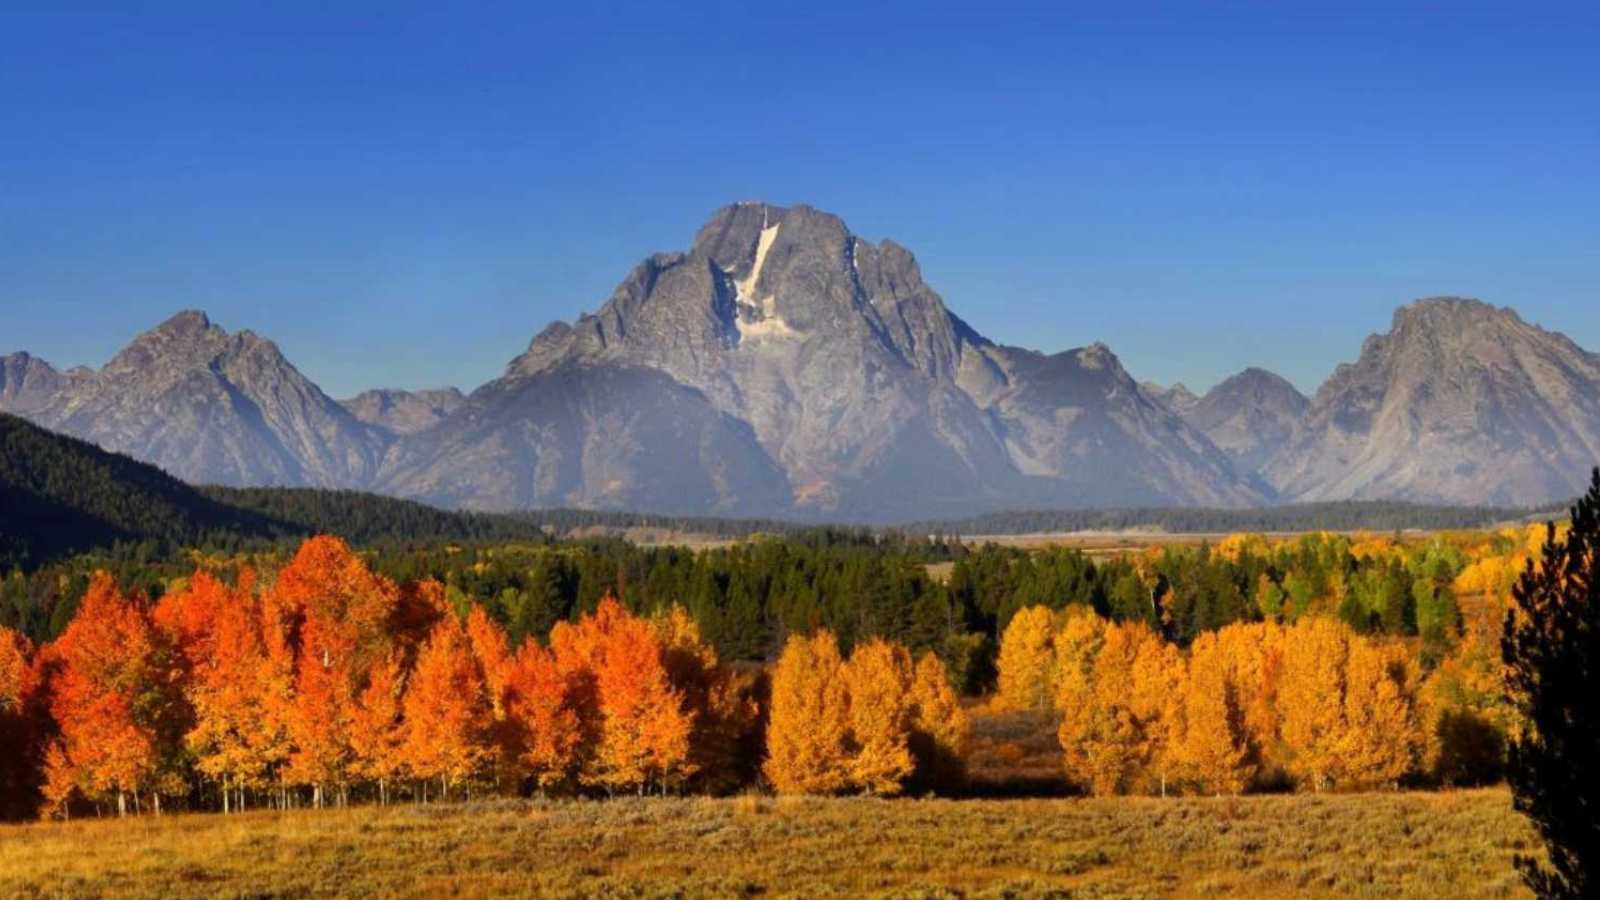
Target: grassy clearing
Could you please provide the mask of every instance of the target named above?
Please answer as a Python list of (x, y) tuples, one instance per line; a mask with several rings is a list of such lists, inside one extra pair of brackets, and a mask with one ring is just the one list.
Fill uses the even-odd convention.
[(1531, 845), (1531, 831), (1512, 811), (1505, 791), (1188, 799), (873, 800), (867, 799), (621, 799), (613, 801), (505, 801), (474, 805), (192, 815), (0, 827), (0, 895), (6, 896), (678, 896), (793, 895), (816, 896), (1320, 896), (1481, 897), (1521, 896), (1510, 858)]

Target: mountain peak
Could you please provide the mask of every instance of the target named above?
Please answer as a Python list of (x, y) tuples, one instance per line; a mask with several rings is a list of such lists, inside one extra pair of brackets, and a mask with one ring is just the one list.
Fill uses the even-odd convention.
[(207, 314), (203, 311), (196, 309), (186, 309), (178, 312), (151, 331), (155, 333), (176, 336), (191, 336), (206, 333), (214, 327)]
[(1417, 300), (1397, 308), (1393, 316), (1392, 329), (1397, 332), (1404, 330), (1409, 326), (1424, 328), (1457, 327), (1469, 323), (1485, 324), (1493, 322), (1522, 323), (1520, 316), (1511, 307), (1498, 307), (1477, 299), (1452, 296), (1437, 296)]
[(1285, 495), (1299, 500), (1393, 498), (1415, 501), (1514, 505), (1566, 498), (1581, 492), (1600, 447), (1600, 359), (1562, 335), (1525, 322), (1513, 309), (1459, 297), (1434, 297), (1410, 303), (1396, 311), (1392, 331), (1368, 338), (1355, 362), (1342, 364), (1318, 392), (1295, 439), (1275, 457), (1263, 472)]

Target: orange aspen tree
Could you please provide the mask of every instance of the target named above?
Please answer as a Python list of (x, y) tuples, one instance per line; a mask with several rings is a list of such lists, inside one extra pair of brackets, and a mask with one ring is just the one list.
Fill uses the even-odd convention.
[(402, 754), (405, 732), (402, 710), (404, 675), (401, 652), (396, 650), (385, 660), (372, 668), (366, 685), (353, 707), (349, 729), (349, 740), (353, 756), (352, 772), (359, 777), (377, 784), (380, 806), (388, 803), (388, 784), (405, 771), (405, 761)]
[(1243, 711), (1246, 730), (1252, 751), (1259, 766), (1281, 770), (1283, 763), (1280, 757), (1277, 689), (1281, 677), (1284, 629), (1276, 624), (1270, 623), (1236, 623), (1217, 630), (1216, 635), (1222, 658), (1228, 661), (1229, 677)]
[(850, 778), (854, 785), (869, 793), (887, 795), (899, 794), (903, 783), (913, 772), (915, 766), (909, 746), (911, 719), (911, 661), (906, 649), (879, 638), (856, 646), (842, 672), (847, 694), (853, 753), (849, 763)]
[(392, 582), (375, 574), (339, 539), (320, 535), (304, 542), (289, 563), (278, 572), (266, 607), (274, 626), (282, 629), (282, 644), (268, 640), (280, 672), (286, 667), (292, 689), (287, 697), (277, 697), (278, 711), (294, 746), (282, 775), (288, 783), (312, 786), (314, 805), (323, 805), (327, 786), (335, 788), (341, 803), (353, 774), (349, 730), (356, 700), (366, 685), (371, 667), (386, 659), (393, 646), (392, 628), (399, 605), (399, 591)]
[(623, 614), (607, 634), (595, 659), (595, 676), (601, 720), (600, 741), (584, 780), (611, 790), (635, 789), (642, 795), (651, 785), (677, 786), (693, 772), (689, 757), (689, 743), (693, 726), (694, 714), (685, 708), (682, 694), (673, 688), (664, 664), (662, 648), (649, 622)]
[(1054, 702), (1055, 686), (1054, 678), (1055, 662), (1054, 641), (1056, 626), (1055, 616), (1047, 607), (1031, 606), (1018, 611), (1011, 620), (1002, 637), (997, 660), (998, 684), (996, 699), (1002, 708), (1013, 710), (1048, 710)]
[(73, 620), (57, 641), (47, 647), (51, 712), (60, 733), (47, 753), (47, 813), (64, 812), (72, 795), (115, 798), (119, 815), (127, 813), (129, 797), (153, 786), (161, 753), (153, 714), (166, 702), (159, 695), (168, 682), (162, 670), (156, 632), (137, 600), (126, 598), (106, 572), (95, 574)]
[(509, 685), (513, 660), (505, 632), (480, 605), (474, 605), (467, 616), (466, 630), (471, 648), (484, 682), (490, 706), (491, 721), (489, 738), (494, 755), (492, 766), (497, 784), (507, 777), (515, 779), (519, 776), (521, 750), (517, 728), (509, 716)]
[(848, 770), (851, 757), (848, 745), (850, 726), (849, 698), (842, 674), (843, 663), (833, 633), (823, 629), (810, 636), (798, 635), (790, 637), (772, 674), (770, 712), (767, 740), (767, 758), (762, 771), (779, 794), (830, 794), (840, 792), (850, 785)]
[(441, 800), (449, 800), (451, 787), (471, 780), (489, 761), (488, 733), (491, 722), (487, 691), (464, 628), (454, 616), (446, 616), (438, 622), (420, 652), (404, 696), (405, 739), (401, 752), (410, 773), (423, 782), (438, 778)]
[(567, 784), (576, 773), (583, 736), (573, 696), (574, 680), (558, 663), (554, 655), (530, 638), (516, 654), (508, 678), (508, 717), (516, 729), (519, 771), (531, 778), (541, 791)]
[(911, 686), (911, 750), (917, 767), (912, 781), (918, 788), (948, 788), (958, 786), (965, 780), (964, 758), (971, 731), (971, 722), (950, 682), (946, 668), (937, 655), (928, 651), (916, 663)]
[(20, 817), (36, 810), (35, 784), (41, 762), (37, 743), (40, 737), (33, 709), (37, 692), (37, 672), (31, 661), (32, 651), (30, 642), (21, 634), (0, 625), (0, 761), (0, 818)]
[(272, 718), (264, 691), (270, 684), (258, 599), (247, 587), (232, 589), (206, 573), (196, 573), (185, 590), (168, 596), (157, 610), (177, 633), (190, 661), (186, 695), (194, 714), (193, 724), (184, 739), (199, 771), (217, 784), (221, 793), (224, 813), (244, 804), (245, 790), (266, 786), (272, 770), (287, 756), (287, 737)]
[(314, 805), (320, 808), (327, 800), (327, 788), (335, 788), (338, 800), (351, 777), (354, 754), (349, 742), (349, 728), (358, 690), (354, 665), (355, 645), (350, 634), (328, 620), (310, 617), (301, 628), (304, 645), (294, 667), (292, 699), (287, 709), (286, 722), (292, 746), (283, 775), (288, 783), (312, 786)]
[(1253, 780), (1256, 770), (1255, 755), (1252, 751), (1239, 688), (1233, 676), (1231, 661), (1227, 657), (1227, 648), (1213, 632), (1198, 637), (1191, 648), (1184, 697), (1185, 730), (1182, 756), (1189, 775), (1211, 794), (1241, 794)]

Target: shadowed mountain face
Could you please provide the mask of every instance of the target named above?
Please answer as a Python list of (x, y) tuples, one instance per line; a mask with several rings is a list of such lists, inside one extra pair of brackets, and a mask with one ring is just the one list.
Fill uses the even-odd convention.
[(44, 426), (157, 465), (185, 481), (243, 485), (357, 486), (367, 482), (375, 471), (387, 437), (356, 420), (289, 364), (274, 344), (247, 331), (231, 334), (212, 324), (202, 312), (184, 312), (140, 336), (101, 369), (63, 375), (49, 398), (6, 407)]
[(1588, 471), (1600, 458), (1600, 359), (1559, 334), (1525, 323), (1511, 310), (1459, 298), (1438, 298), (1416, 302), (1397, 311), (1390, 332), (1368, 338), (1356, 363), (1342, 365), (1319, 390), (1297, 432), (1265, 467), (1264, 474), (1286, 497), (1297, 499), (1387, 498), (1446, 503), (1525, 504), (1568, 498), (1582, 493)]

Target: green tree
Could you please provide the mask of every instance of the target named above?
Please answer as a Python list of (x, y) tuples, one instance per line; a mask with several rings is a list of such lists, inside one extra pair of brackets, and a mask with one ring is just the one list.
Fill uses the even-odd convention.
[(1516, 861), (1528, 885), (1541, 897), (1594, 897), (1600, 890), (1600, 773), (1595, 753), (1600, 746), (1600, 718), (1596, 715), (1595, 698), (1600, 695), (1600, 469), (1595, 470), (1589, 493), (1571, 509), (1571, 528), (1564, 540), (1558, 540), (1554, 524), (1549, 526), (1539, 562), (1530, 561), (1513, 590), (1514, 606), (1507, 612), (1502, 647), (1509, 696), (1529, 726), (1509, 746), (1509, 774), (1516, 809), (1530, 818), (1549, 854), (1548, 868), (1525, 856)]

